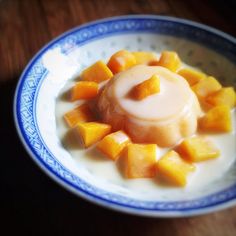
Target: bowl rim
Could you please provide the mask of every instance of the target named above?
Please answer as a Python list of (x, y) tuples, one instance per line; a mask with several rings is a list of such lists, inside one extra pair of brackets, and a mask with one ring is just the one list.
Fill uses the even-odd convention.
[(200, 215), (209, 213), (224, 209), (232, 206), (236, 204), (236, 198), (222, 202), (218, 203), (218, 204), (205, 207), (196, 208), (192, 210), (169, 211), (165, 211), (155, 210), (157, 211), (140, 209), (133, 207), (129, 207), (110, 202), (105, 199), (100, 199), (95, 196), (91, 195), (76, 188), (66, 180), (51, 171), (32, 151), (29, 145), (25, 140), (20, 128), (17, 113), (17, 99), (20, 86), (27, 72), (34, 63), (39, 56), (41, 55), (56, 42), (61, 39), (78, 30), (98, 23), (107, 22), (112, 20), (133, 19), (146, 19), (163, 20), (172, 22), (177, 23), (181, 23), (189, 26), (193, 26), (205, 30), (230, 41), (231, 43), (236, 44), (236, 38), (230, 35), (212, 27), (199, 23), (185, 19), (167, 16), (151, 15), (124, 15), (118, 16), (105, 18), (89, 22), (89, 23), (82, 24), (67, 31), (61, 34), (43, 46), (32, 58), (28, 63), (21, 75), (18, 81), (15, 91), (13, 107), (13, 111), (15, 126), (19, 137), (24, 147), (30, 156), (41, 170), (43, 170), (47, 175), (64, 188), (88, 201), (107, 208), (118, 211), (136, 215), (151, 217), (162, 217), (166, 218), (175, 217), (182, 217)]

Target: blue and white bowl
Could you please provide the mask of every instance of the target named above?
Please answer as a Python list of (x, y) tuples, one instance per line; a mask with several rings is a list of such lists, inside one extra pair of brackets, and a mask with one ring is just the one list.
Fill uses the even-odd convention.
[(202, 188), (196, 190), (174, 189), (154, 197), (149, 193), (136, 192), (126, 188), (117, 182), (110, 182), (104, 179), (99, 179), (72, 158), (68, 151), (62, 145), (57, 133), (57, 124), (55, 116), (55, 108), (58, 95), (65, 84), (79, 74), (82, 69), (100, 59), (106, 60), (113, 52), (123, 48), (133, 51), (142, 50), (159, 52), (165, 49), (177, 51), (182, 59), (192, 65), (199, 68), (208, 73), (217, 76), (223, 84), (236, 85), (236, 39), (213, 28), (189, 21), (175, 18), (147, 15), (135, 15), (110, 18), (93, 22), (68, 31), (51, 42), (38, 52), (25, 69), (19, 81), (15, 95), (14, 112), (16, 126), (20, 137), (26, 149), (35, 162), (52, 178), (64, 187), (77, 195), (94, 203), (116, 210), (139, 215), (162, 217), (177, 217), (203, 214), (233, 206), (236, 202), (236, 167), (234, 163), (229, 171), (220, 179)]

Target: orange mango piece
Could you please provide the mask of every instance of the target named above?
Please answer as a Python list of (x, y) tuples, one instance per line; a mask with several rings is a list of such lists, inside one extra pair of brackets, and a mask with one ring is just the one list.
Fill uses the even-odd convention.
[(82, 80), (87, 81), (92, 81), (98, 83), (103, 82), (101, 81), (110, 80), (108, 79), (112, 78), (113, 74), (111, 71), (103, 61), (98, 61), (83, 71), (81, 75)]
[(219, 90), (214, 93), (213, 93), (206, 97), (206, 102), (212, 105), (213, 106), (223, 105), (227, 105), (232, 109), (236, 104), (236, 95), (233, 87), (226, 87)]
[(178, 74), (185, 78), (189, 84), (191, 86), (192, 86), (197, 83), (201, 81), (202, 80), (204, 80), (207, 76), (203, 73), (199, 71), (189, 68), (183, 68), (185, 69), (180, 69), (178, 72)]
[(156, 65), (159, 66), (165, 67), (174, 72), (176, 72), (179, 68), (181, 64), (181, 61), (177, 53), (172, 51), (163, 51), (161, 54), (160, 58), (157, 64), (156, 62)]
[(209, 95), (221, 89), (222, 87), (221, 85), (214, 77), (210, 76), (200, 81), (191, 87), (192, 89), (195, 93), (200, 101), (204, 101), (205, 98)]
[(160, 80), (158, 76), (154, 74), (151, 78), (144, 81), (137, 85), (131, 90), (131, 94), (132, 98), (136, 99), (137, 100), (141, 100), (149, 96), (160, 92)]
[(200, 129), (204, 131), (215, 132), (228, 132), (232, 131), (232, 120), (231, 116), (230, 107), (226, 105), (219, 105), (221, 106), (216, 106), (209, 110), (199, 121), (199, 125)]
[(180, 157), (178, 153), (172, 150), (168, 151), (164, 156), (163, 155), (159, 161), (157, 161), (156, 166), (157, 175), (161, 176), (164, 179), (168, 182), (174, 185), (184, 187), (187, 183), (187, 178), (189, 173), (195, 170), (195, 166), (194, 165), (187, 162)]
[(96, 147), (107, 156), (111, 159), (114, 160), (118, 159), (117, 158), (121, 153), (130, 141), (129, 137), (122, 131), (121, 130), (110, 134), (106, 136), (98, 143)]
[(88, 105), (88, 104), (85, 103), (70, 111), (66, 113), (65, 112), (64, 119), (69, 127), (73, 127), (79, 122), (88, 122), (94, 120), (94, 116), (91, 110)]
[(125, 170), (125, 174), (127, 178), (149, 178), (154, 177), (155, 173), (156, 154), (156, 150), (157, 146), (154, 144), (129, 144), (126, 149), (125, 160), (124, 158), (125, 164), (124, 162)]
[(101, 123), (95, 122), (87, 122), (85, 123), (77, 123), (77, 124), (74, 128), (75, 134), (78, 135), (81, 140), (82, 140), (83, 144), (86, 148), (94, 144), (102, 139), (111, 132), (111, 126), (108, 124)]
[(111, 71), (115, 74), (122, 71), (126, 70), (131, 67), (135, 65), (136, 63), (136, 59), (134, 55), (130, 52), (126, 50), (121, 50), (112, 55), (107, 64)]
[(136, 62), (136, 64), (145, 64), (147, 65), (152, 62), (157, 60), (157, 57), (155, 53), (151, 52), (142, 51), (136, 51), (138, 52), (133, 52), (131, 53), (135, 56)]
[(98, 85), (96, 82), (90, 81), (79, 81), (73, 86), (70, 92), (70, 99), (71, 101), (75, 101), (81, 99), (92, 99), (96, 97), (98, 93)]
[(218, 157), (220, 155), (220, 151), (213, 145), (213, 143), (206, 139), (202, 137), (192, 137), (184, 140), (177, 148), (177, 152), (179, 152), (182, 157), (189, 161), (194, 162), (199, 162)]

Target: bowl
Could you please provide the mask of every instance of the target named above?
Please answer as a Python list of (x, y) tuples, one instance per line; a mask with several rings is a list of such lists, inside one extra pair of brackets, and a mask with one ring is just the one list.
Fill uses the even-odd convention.
[[(56, 117), (56, 108), (58, 100), (62, 98), (61, 93), (62, 89), (68, 81), (72, 81), (83, 69), (100, 59), (107, 60), (111, 54), (120, 49), (135, 51), (139, 50), (160, 52), (166, 49), (177, 51), (181, 59), (189, 64), (217, 77), (225, 85), (235, 86), (236, 62), (236, 41), (233, 37), (213, 28), (194, 22), (171, 17), (148, 15), (135, 15), (131, 16), (122, 16), (95, 21), (75, 28), (61, 35), (49, 43), (38, 52), (29, 63), (22, 74), (15, 92), (14, 111), (15, 122), (19, 136), (29, 154), (41, 169), (64, 188), (85, 199), (102, 206), (115, 210), (138, 215), (157, 217), (179, 217), (197, 215), (209, 213), (235, 205), (236, 201), (236, 166), (235, 161), (221, 178), (199, 187), (188, 189), (171, 188), (156, 192), (146, 189), (139, 189), (138, 184), (133, 188), (114, 180), (99, 177), (76, 158), (72, 157), (63, 145), (58, 133), (58, 117)], [(231, 159), (235, 160), (236, 147)], [(100, 166), (100, 160), (94, 160)]]

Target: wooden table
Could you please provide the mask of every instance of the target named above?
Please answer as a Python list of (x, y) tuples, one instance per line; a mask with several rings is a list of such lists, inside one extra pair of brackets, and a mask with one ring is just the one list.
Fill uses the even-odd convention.
[(233, 0), (227, 1), (200, 1), (189, 0), (184, 1), (164, 0), (119, 0), (115, 1), (103, 0), (47, 0), (0, 0), (0, 112), (1, 145), (0, 172), (1, 186), (0, 201), (1, 205), (0, 213), (4, 220), (1, 220), (1, 232), (7, 229), (7, 234), (1, 235), (10, 235), (14, 230), (25, 235), (54, 235), (58, 234), (67, 235), (123, 235), (190, 235), (194, 236), (213, 235), (222, 235), (227, 236), (236, 235), (236, 207), (216, 213), (198, 217), (175, 219), (157, 219), (138, 217), (115, 212), (93, 205), (77, 197), (66, 191), (46, 176), (33, 162), (28, 156), (17, 137), (12, 118), (12, 106), (13, 96), (16, 84), (23, 69), (34, 54), (47, 42), (70, 28), (92, 20), (111, 16), (129, 14), (153, 14), (170, 15), (190, 19), (210, 25), (236, 36), (235, 2)]

